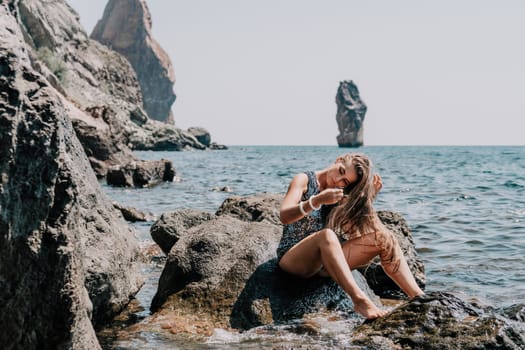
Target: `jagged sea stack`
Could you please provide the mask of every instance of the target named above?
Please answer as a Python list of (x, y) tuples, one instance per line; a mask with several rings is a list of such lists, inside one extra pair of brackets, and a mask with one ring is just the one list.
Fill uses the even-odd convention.
[(165, 122), (173, 122), (171, 107), (176, 98), (173, 89), (175, 78), (173, 67), (169, 56), (153, 38), (151, 32), (152, 24), (150, 12), (144, 0), (110, 0), (106, 6), (102, 19), (98, 21), (91, 35), (92, 38), (118, 52), (127, 58), (136, 72), (142, 92), (144, 108), (150, 118)]
[(359, 147), (363, 145), (363, 124), (367, 108), (366, 104), (361, 100), (358, 89), (353, 80), (340, 82), (336, 97), (337, 111), (336, 119), (338, 124), (338, 128), (340, 133), (337, 137), (337, 140), (339, 147)]

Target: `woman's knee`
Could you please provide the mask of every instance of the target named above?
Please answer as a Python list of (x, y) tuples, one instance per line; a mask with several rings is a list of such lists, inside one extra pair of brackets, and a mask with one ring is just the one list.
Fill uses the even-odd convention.
[(338, 244), (336, 245), (340, 245), (339, 240), (337, 236), (333, 230), (329, 229), (323, 229), (317, 233), (320, 244), (324, 246)]

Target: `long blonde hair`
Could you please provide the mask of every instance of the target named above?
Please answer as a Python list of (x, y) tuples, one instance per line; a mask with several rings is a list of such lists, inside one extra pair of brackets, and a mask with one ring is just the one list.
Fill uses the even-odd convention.
[(357, 176), (357, 180), (349, 185), (345, 189), (346, 196), (339, 204), (331, 210), (328, 220), (328, 226), (336, 232), (363, 232), (376, 231), (375, 212), (372, 203), (376, 192), (373, 183), (372, 162), (365, 155), (357, 153), (350, 153), (343, 156), (343, 161), (346, 166), (350, 162), (355, 168)]
[(349, 162), (354, 166), (357, 174), (357, 180), (349, 185), (345, 189), (346, 196), (340, 203), (331, 210), (326, 225), (340, 236), (343, 235), (350, 239), (355, 234), (364, 235), (374, 233), (375, 244), (382, 249), (381, 258), (382, 264), (393, 264), (393, 271), (397, 271), (399, 267), (400, 257), (402, 253), (400, 249), (394, 234), (383, 225), (379, 219), (373, 207), (373, 201), (376, 195), (376, 190), (374, 186), (373, 179), (372, 163), (368, 157), (362, 154), (356, 153), (350, 153), (343, 156), (343, 161), (346, 166)]

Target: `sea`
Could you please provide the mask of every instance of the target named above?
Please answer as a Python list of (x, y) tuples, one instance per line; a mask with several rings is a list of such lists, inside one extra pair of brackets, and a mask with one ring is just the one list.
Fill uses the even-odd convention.
[[(334, 146), (231, 146), (226, 150), (169, 152), (135, 152), (139, 158), (151, 160), (164, 158), (172, 161), (176, 169), (175, 181), (148, 188), (135, 189), (111, 187), (101, 182), (103, 189), (111, 199), (124, 205), (133, 207), (157, 217), (166, 212), (189, 208), (215, 212), (224, 200), (232, 195), (248, 196), (260, 193), (285, 193), (294, 174), (307, 170), (320, 170), (334, 162), (337, 157), (347, 152), (364, 153), (373, 161), (375, 172), (382, 176), (383, 186), (375, 202), (376, 209), (398, 212), (405, 218), (413, 234), (417, 252), (424, 262), (427, 281), (426, 291), (446, 291), (473, 302), (498, 308), (525, 302), (525, 146), (367, 146), (351, 149)], [(178, 341), (166, 339), (157, 334), (124, 337), (111, 345), (115, 349), (239, 349), (285, 348), (291, 344), (301, 347), (306, 344), (317, 344), (322, 348), (327, 340), (322, 337), (312, 340), (281, 329), (269, 338), (266, 331), (243, 336), (218, 328), (206, 342)], [(136, 298), (143, 308), (137, 315), (139, 319), (149, 317), (149, 305), (154, 294), (162, 266), (149, 266), (144, 268), (146, 283)], [(317, 321), (327, 338), (338, 333), (339, 328), (348, 326), (328, 319)], [(142, 244), (152, 243), (149, 231), (153, 221), (134, 224)], [(230, 192), (222, 191), (226, 186)]]

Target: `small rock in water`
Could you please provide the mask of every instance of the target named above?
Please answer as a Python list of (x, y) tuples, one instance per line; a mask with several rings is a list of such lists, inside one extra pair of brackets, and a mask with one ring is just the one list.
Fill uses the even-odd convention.
[(229, 186), (226, 186), (222, 187), (215, 187), (211, 189), (212, 191), (219, 192), (225, 192), (229, 193), (233, 191), (232, 190)]

